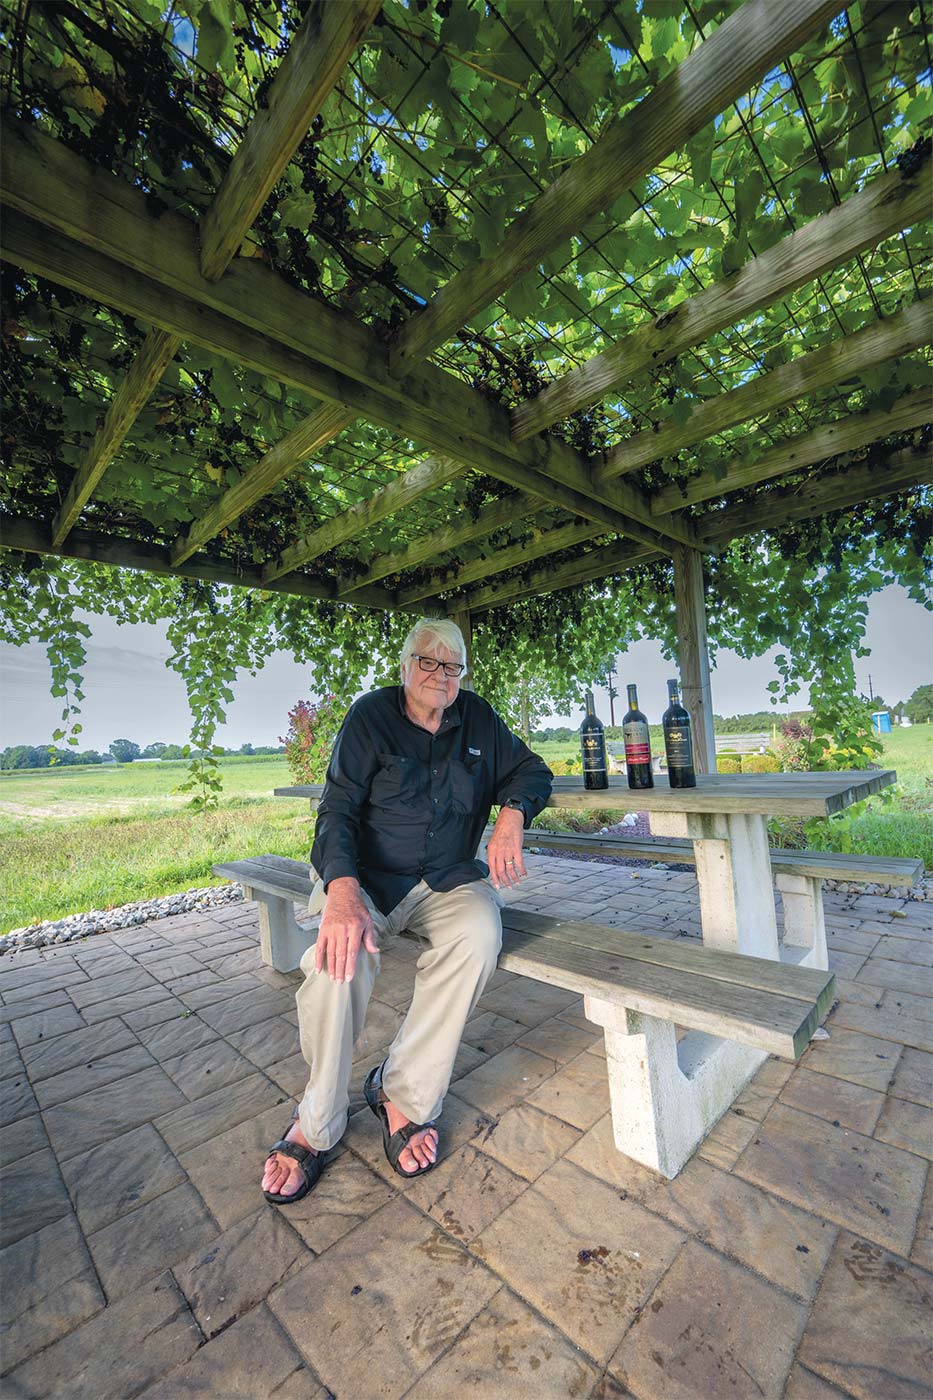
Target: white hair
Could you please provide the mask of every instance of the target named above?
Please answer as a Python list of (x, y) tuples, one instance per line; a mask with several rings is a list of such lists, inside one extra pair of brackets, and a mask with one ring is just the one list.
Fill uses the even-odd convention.
[(401, 650), (400, 663), (403, 681), (405, 667), (413, 654), (419, 653), (419, 647), (423, 645), (439, 644), (455, 656), (466, 666), (468, 660), (465, 640), (459, 626), (450, 619), (421, 618), (414, 625), (406, 637)]

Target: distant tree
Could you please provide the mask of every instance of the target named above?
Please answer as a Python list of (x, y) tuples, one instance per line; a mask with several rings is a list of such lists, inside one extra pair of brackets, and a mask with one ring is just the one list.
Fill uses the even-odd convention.
[(243, 756), (252, 756), (255, 752), (254, 747), (249, 743), (242, 744), (237, 752)]
[(74, 762), (78, 764), (99, 764), (103, 761), (102, 756), (99, 751), (91, 749), (76, 753), (74, 757)]
[(141, 756), (140, 745), (126, 739), (118, 739), (111, 742), (109, 746), (109, 751), (117, 762), (126, 763), (134, 761)]
[(928, 722), (933, 720), (933, 684), (927, 684), (919, 687), (912, 693), (905, 705), (905, 713), (912, 724)]
[(175, 761), (183, 759), (185, 756), (184, 751), (182, 746), (175, 744), (166, 744), (160, 757), (164, 761)]
[(166, 744), (161, 742), (155, 742), (147, 745), (143, 751), (141, 757), (149, 759), (158, 759), (162, 757), (166, 748)]

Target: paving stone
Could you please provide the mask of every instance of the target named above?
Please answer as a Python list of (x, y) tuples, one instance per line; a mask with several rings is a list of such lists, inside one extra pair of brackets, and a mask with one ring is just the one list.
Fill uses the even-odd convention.
[(154, 1067), (95, 1089), (72, 1100), (46, 1110), (44, 1117), (47, 1132), (58, 1157), (63, 1161), (87, 1151), (185, 1102), (181, 1093), (161, 1069)]
[(910, 994), (905, 992), (889, 989), (885, 989), (881, 994), (881, 1007), (887, 1012), (897, 1013), (924, 1021), (933, 1021), (933, 998)]
[[(385, 1158), (380, 1122), (367, 1106), (351, 1115), (343, 1143), (365, 1161), (372, 1170), (399, 1190), (406, 1191), (414, 1179), (406, 1179), (396, 1174)], [(439, 1139), (438, 1164), (474, 1138), (480, 1131), (489, 1126), (491, 1120), (486, 1114), (460, 1099), (458, 1094), (448, 1093), (445, 1099), (443, 1112), (438, 1122)]]
[(605, 1116), (577, 1140), (566, 1154), (565, 1160), (572, 1163), (616, 1189), (625, 1198), (643, 1202), (665, 1178), (619, 1151), (615, 1145), (610, 1114)]
[(478, 1004), (479, 1010), (490, 1010), (530, 1028), (560, 1012), (577, 999), (577, 994), (526, 978), (517, 978), (514, 982), (485, 993)]
[(137, 1043), (115, 1053), (99, 1059), (93, 1059), (39, 1082), (34, 1089), (40, 1108), (44, 1109), (69, 1101), (89, 1091), (123, 1078), (154, 1065), (154, 1060), (144, 1047)]
[(189, 1012), (182, 1007), (183, 1015), (153, 1026), (140, 1028), (138, 1032), (139, 1037), (153, 1057), (161, 1063), (206, 1045), (219, 1039), (218, 1032), (204, 1022), (197, 1014)]
[(466, 1042), (461, 1042), (456, 1054), (451, 1074), (451, 1082), (454, 1083), (468, 1074), (485, 1062), (490, 1057)]
[[(149, 970), (154, 969), (164, 962), (173, 960), (177, 957), (184, 955), (194, 956), (197, 960), (199, 967), (203, 969), (205, 962), (201, 943), (195, 938), (178, 937), (173, 939), (163, 947), (150, 951), (141, 952), (137, 958), (138, 962)], [(161, 975), (158, 971), (153, 975)]]
[(891, 1098), (886, 1105), (875, 1130), (875, 1138), (933, 1161), (933, 1111), (919, 1104), (903, 1099)]
[(372, 1171), (349, 1151), (338, 1150), (331, 1158), (313, 1191), (301, 1201), (287, 1207), (277, 1208), (284, 1212), (289, 1225), (299, 1233), (309, 1247), (319, 1254), (384, 1206), (396, 1194), (393, 1186)]
[(97, 1271), (110, 1303), (188, 1256), (192, 1250), (206, 1245), (217, 1237), (219, 1229), (191, 1184), (182, 1183), (86, 1237)]
[(780, 1094), (781, 1101), (792, 1107), (828, 1120), (838, 1127), (847, 1128), (871, 1137), (885, 1102), (885, 1094), (861, 1085), (837, 1079), (827, 1074), (819, 1074), (800, 1067), (794, 1073)]
[(864, 953), (854, 953), (841, 951), (837, 948), (830, 948), (828, 952), (829, 970), (847, 978), (855, 979), (857, 974), (865, 963), (866, 959)]
[(62, 1163), (62, 1173), (83, 1228), (89, 1235), (186, 1181), (185, 1173), (152, 1125), (142, 1124), (129, 1132)]
[(468, 1021), (464, 1029), (463, 1042), (475, 1047), (488, 1056), (496, 1055), (516, 1041), (520, 1035), (526, 1033), (528, 1028), (519, 1022), (490, 1011), (477, 1011)]
[(228, 1035), (227, 1039), (238, 1051), (260, 1069), (290, 1056), (298, 1050), (299, 1042), (296, 1028), (280, 1016), (275, 1016)]
[[(764, 1400), (781, 1400), (797, 1342), (806, 1320), (806, 1307), (707, 1248), (690, 1240), (656, 1290), (649, 1306), (643, 1308), (610, 1362), (610, 1372), (640, 1395), (664, 1395), (665, 1400), (694, 1400), (698, 1396), (754, 1396)], [(767, 1328), (759, 1324), (767, 1316)]]
[(607, 1359), (673, 1259), (684, 1237), (670, 1225), (665, 1223), (566, 1161), (560, 1161), (525, 1191), (474, 1243), (473, 1249), (514, 1289), (585, 1351), (602, 1362)]
[(928, 1394), (930, 1377), (929, 1324), (933, 1294), (931, 1275), (871, 1242), (843, 1232), (839, 1240), (799, 1349), (799, 1360), (812, 1371), (861, 1400), (899, 1400)]
[(933, 1171), (928, 1173), (928, 1178), (920, 1213), (918, 1218), (913, 1247), (910, 1256), (913, 1261), (933, 1274)]
[(13, 1371), (8, 1378), (9, 1394), (27, 1400), (38, 1400), (50, 1396), (67, 1396), (69, 1400), (125, 1400), (191, 1356), (202, 1342), (201, 1334), (182, 1296), (169, 1273), (165, 1273), (109, 1307)]
[(879, 1002), (879, 998), (884, 995), (883, 989), (871, 987), (868, 983), (850, 981), (837, 975), (836, 980), (836, 994), (840, 1001), (854, 1003), (869, 1006), (876, 1006)]
[(790, 1375), (785, 1393), (784, 1400), (845, 1400), (843, 1393), (801, 1366), (795, 1366)]
[[(283, 1136), (290, 1126), (288, 1106), (277, 1104), (225, 1131), (216, 1134), (180, 1158), (181, 1166), (223, 1229), (253, 1212), (263, 1200), (260, 1187), (263, 1166), (271, 1144)], [(290, 1219), (306, 1202), (302, 1202), (288, 1207)], [(320, 1184), (306, 1200), (317, 1199)]]
[(580, 1136), (579, 1131), (563, 1121), (526, 1104), (520, 1104), (492, 1122), (474, 1138), (474, 1145), (528, 1181), (534, 1181), (577, 1142)]
[(200, 1099), (157, 1118), (154, 1124), (172, 1150), (179, 1155), (185, 1153), (284, 1099), (282, 1092), (261, 1074), (254, 1073), (217, 1092), (206, 1095)]
[(85, 1006), (82, 1011), (85, 1021), (90, 1024), (114, 1016), (126, 1017), (129, 1024), (133, 1024), (129, 1019), (129, 1014), (163, 1001), (175, 1002), (167, 988), (153, 979), (150, 985), (134, 991)]
[(49, 1345), (105, 1306), (105, 1299), (96, 1278), (81, 1231), (74, 1216), (68, 1216), (8, 1246), (0, 1252), (0, 1272), (5, 1282), (0, 1297), (0, 1320), (3, 1338), (3, 1371), (9, 1371), (39, 1350)]
[(593, 1032), (587, 1032), (559, 1018), (553, 1018), (529, 1030), (524, 1030), (515, 1042), (520, 1046), (562, 1064), (574, 1059), (584, 1051), (601, 1042), (602, 1038)]
[(460, 1148), (422, 1177), (414, 1179), (406, 1190), (407, 1199), (436, 1220), (448, 1234), (468, 1243), (497, 1218), (527, 1187), (528, 1183), (469, 1144)]
[(147, 1028), (164, 1023), (172, 1019), (177, 1019), (187, 1014), (189, 1010), (181, 1001), (169, 994), (160, 999), (137, 1008), (126, 1009), (121, 1017), (129, 1027), (138, 1033)]
[(196, 989), (182, 998), (189, 1010), (200, 1011), (202, 1008), (232, 999), (246, 992), (259, 990), (260, 984), (253, 976), (243, 975), (233, 979), (223, 979), (216, 984)]
[(176, 982), (192, 975), (204, 976), (206, 970), (203, 962), (188, 954), (175, 951), (173, 956), (162, 958), (156, 961), (149, 961), (144, 964), (146, 971), (162, 983)]
[[(260, 1305), (237, 1320), (229, 1328), (199, 1349), (191, 1359), (146, 1390), (142, 1400), (181, 1400), (189, 1396), (252, 1400), (319, 1400), (332, 1400), (310, 1371), (266, 1306)], [(256, 1366), (261, 1356), (261, 1368)]]
[(911, 1100), (926, 1107), (933, 1107), (933, 1054), (927, 1053), (907, 1047), (903, 1052), (890, 1089), (890, 1094), (896, 1097)]
[(165, 980), (165, 985), (175, 997), (202, 987), (216, 984), (221, 980), (216, 974), (208, 970), (204, 970), (200, 972), (184, 976), (178, 979), (170, 978)]
[(36, 1099), (25, 1072), (0, 1080), (0, 1125), (5, 1126), (25, 1117), (35, 1114), (38, 1107)]
[(95, 1059), (109, 1056), (139, 1043), (135, 1035), (118, 1019), (114, 1019), (58, 1036), (53, 1039), (38, 1041), (24, 1047), (23, 1058), (31, 1081), (34, 1085)]
[(933, 941), (904, 938), (891, 934), (881, 938), (872, 953), (872, 958), (879, 958), (929, 967), (933, 967)]
[(872, 959), (862, 968), (855, 980), (864, 980), (872, 985), (901, 990), (914, 994), (933, 996), (933, 969), (891, 961)]
[(37, 1113), (20, 1119), (0, 1129), (0, 1167), (5, 1166), (21, 1157), (25, 1157), (49, 1145), (41, 1115)]
[(285, 1222), (281, 1215), (262, 1202), (260, 1209), (231, 1226), (221, 1234), (190, 1252), (172, 1270), (205, 1336), (209, 1338), (221, 1331), (239, 1315), (263, 1300), (272, 1287), (284, 1282), (309, 1263), (314, 1257), (298, 1235)]
[(868, 933), (857, 927), (839, 929), (827, 922), (827, 942), (830, 948), (846, 952), (861, 954), (863, 958), (871, 954), (879, 942), (881, 936), (878, 932)]
[[(291, 991), (279, 991), (261, 987), (256, 991), (246, 992), (227, 1000), (202, 1007), (199, 1012), (201, 1018), (224, 1035), (290, 1010), (294, 1005), (294, 997)], [(199, 991), (208, 991), (213, 989), (203, 988)]]
[(25, 1001), (17, 1001), (0, 1006), (0, 1025), (10, 1024), (13, 1020), (17, 1020), (61, 1006), (65, 1006), (74, 1010), (66, 989), (60, 989), (35, 996)]
[[(469, 1253), (405, 1201), (396, 1198), (268, 1296), (271, 1309), (328, 1390), (339, 1396), (380, 1396), (382, 1400), (396, 1400), (434, 1363), (499, 1289), (499, 1282)], [(340, 1344), (333, 1343), (338, 1328)]]
[(923, 1190), (926, 1164), (914, 1155), (841, 1128), (777, 1103), (737, 1163), (736, 1174), (808, 1210), (908, 1255)]
[(887, 1090), (896, 1070), (900, 1049), (870, 1036), (832, 1024), (830, 1031), (830, 1040), (812, 1041), (799, 1063), (808, 1070), (828, 1074), (836, 1078), (863, 1085), (883, 1093)]
[(598, 1058), (584, 1052), (568, 1063), (556, 1074), (547, 1080), (533, 1093), (525, 1097), (527, 1103), (569, 1123), (578, 1129), (586, 1130), (610, 1110), (610, 1100), (606, 1064)]
[(18, 957), (0, 970), (0, 992), (6, 999), (12, 991), (24, 987), (33, 988), (61, 986), (68, 976), (81, 976), (81, 970), (73, 956), (64, 954), (54, 965), (38, 963), (21, 966)]
[(738, 1095), (732, 1106), (735, 1113), (758, 1120), (763, 1119), (778, 1095), (794, 1071), (794, 1063), (771, 1056), (764, 1063)]
[(71, 965), (68, 970), (49, 969), (47, 976), (31, 975), (19, 986), (2, 989), (4, 1004), (11, 1006), (16, 1006), (64, 991), (78, 990), (89, 984), (90, 978), (80, 969)]
[(466, 1394), (473, 1400), (559, 1400), (588, 1395), (599, 1373), (557, 1330), (549, 1326), (506, 1289), (501, 1289), (459, 1337), (455, 1346), (420, 1378), (408, 1393), (406, 1400), (446, 1400)]
[[(80, 1014), (71, 1004), (52, 1007), (47, 1010), (36, 1009), (34, 1013), (11, 1020), (11, 1028), (21, 1052), (27, 1047), (37, 1042), (49, 1040), (84, 1027), (86, 1023)], [(23, 1003), (29, 1006), (33, 1003)]]
[(832, 1014), (831, 1029), (842, 1026), (882, 1040), (906, 1044), (929, 1052), (933, 1050), (933, 1022), (874, 1007), (870, 1008), (854, 1004), (843, 1004)]
[(46, 1148), (17, 1159), (6, 1168), (0, 1178), (0, 1246), (5, 1246), (34, 1233), (71, 1212), (71, 1203), (53, 1153)]
[[(299, 1051), (283, 1060), (266, 1068), (264, 1073), (290, 1097), (300, 1099), (303, 1095), (308, 1084), (309, 1072), (308, 1065)], [(383, 1048), (378, 1053), (375, 1061), (380, 1062), (385, 1052)]]
[(373, 998), (368, 1006), (363, 1030), (353, 1049), (353, 1059), (366, 1058), (379, 1050), (387, 1048), (393, 1041), (404, 1018), (401, 1012), (393, 1006)]
[(491, 1116), (496, 1116), (522, 1101), (554, 1073), (554, 1062), (516, 1046), (510, 1046), (458, 1081), (457, 1095)]
[(189, 1100), (195, 1100), (255, 1073), (255, 1066), (241, 1055), (223, 1040), (215, 1039), (207, 1044), (174, 1057), (162, 1061), (164, 1070)]
[(130, 970), (124, 970), (109, 976), (86, 979), (82, 985), (74, 986), (69, 989), (70, 998), (79, 1010), (94, 1003), (119, 997), (151, 987), (157, 980), (141, 967), (137, 966)]
[(717, 1122), (697, 1149), (696, 1156), (726, 1171), (731, 1170), (757, 1131), (757, 1120), (729, 1110)]

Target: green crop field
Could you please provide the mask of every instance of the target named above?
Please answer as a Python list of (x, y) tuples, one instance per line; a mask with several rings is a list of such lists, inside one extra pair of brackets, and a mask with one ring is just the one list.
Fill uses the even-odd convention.
[[(214, 862), (269, 852), (305, 859), (312, 839), (311, 815), (305, 801), (273, 798), (273, 788), (292, 782), (283, 757), (221, 759), (224, 790), (218, 810), (198, 816), (186, 808), (187, 796), (174, 790), (186, 777), (185, 763), (153, 763), (18, 771), (0, 776), (0, 932), (29, 923), (217, 883), (209, 870)], [(924, 726), (885, 735), (885, 763), (899, 771), (899, 787), (892, 803), (872, 799), (843, 823), (823, 823), (807, 832), (807, 843), (831, 850), (847, 839), (854, 849), (889, 855), (919, 856), (933, 869), (933, 726)], [(560, 761), (578, 757), (575, 743), (540, 745), (545, 760)], [(600, 812), (599, 825), (609, 816)]]

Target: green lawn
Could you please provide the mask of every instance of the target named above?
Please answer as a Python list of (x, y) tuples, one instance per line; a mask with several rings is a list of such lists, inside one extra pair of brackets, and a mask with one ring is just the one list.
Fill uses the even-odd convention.
[[(218, 810), (198, 816), (186, 809), (187, 796), (172, 791), (187, 775), (184, 763), (31, 770), (0, 775), (0, 867), (3, 871), (0, 932), (29, 923), (217, 883), (209, 871), (214, 862), (269, 852), (306, 859), (313, 830), (306, 802), (272, 798), (273, 788), (292, 782), (283, 757), (220, 760), (225, 792)], [(885, 736), (885, 762), (899, 771), (899, 793), (891, 805), (872, 798), (846, 826), (854, 849), (889, 855), (918, 855), (933, 869), (933, 726), (922, 726)], [(826, 823), (808, 837), (810, 844), (837, 850), (842, 837), (838, 824)], [(576, 756), (575, 744), (541, 746), (547, 760)], [(611, 813), (599, 813), (597, 825), (611, 819)]]

